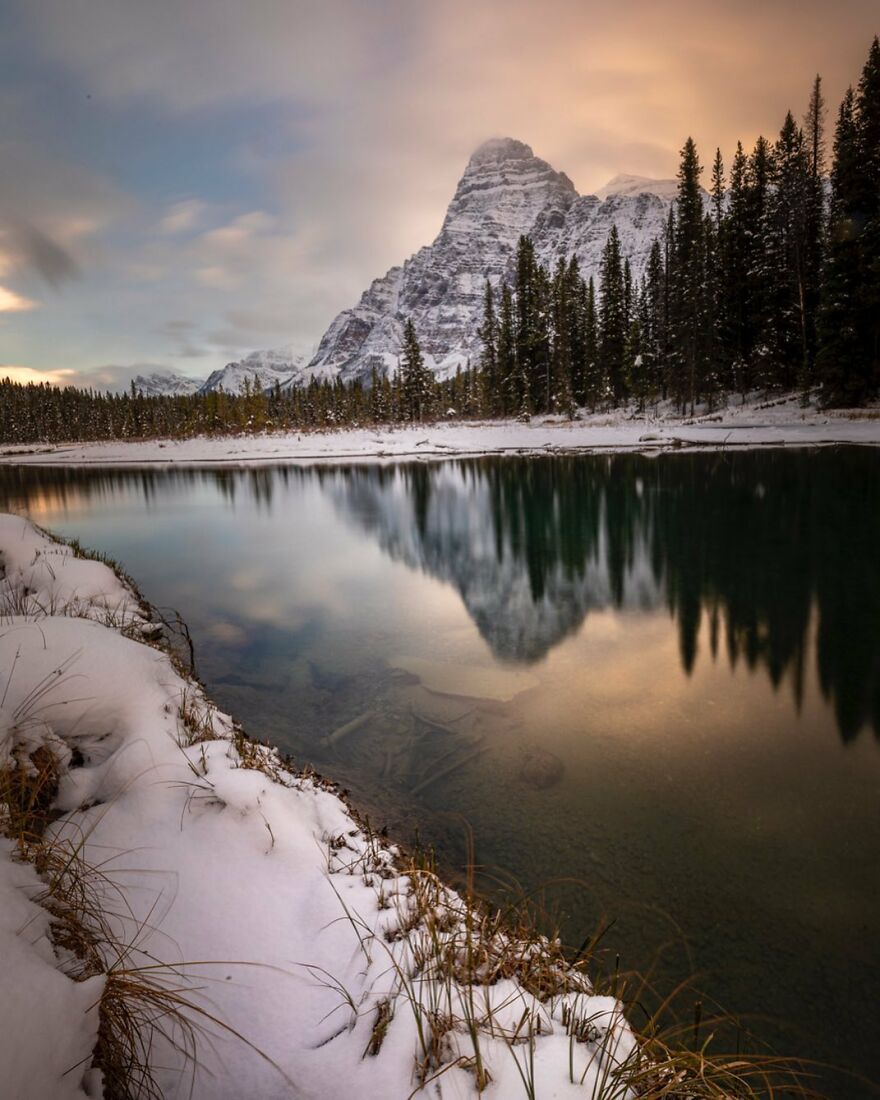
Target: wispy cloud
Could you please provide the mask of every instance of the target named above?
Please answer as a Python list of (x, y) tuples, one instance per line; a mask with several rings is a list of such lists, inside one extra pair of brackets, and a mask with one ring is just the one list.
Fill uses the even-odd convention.
[(187, 199), (172, 204), (161, 218), (159, 222), (159, 232), (168, 235), (173, 235), (197, 229), (207, 210), (207, 205), (197, 199)]

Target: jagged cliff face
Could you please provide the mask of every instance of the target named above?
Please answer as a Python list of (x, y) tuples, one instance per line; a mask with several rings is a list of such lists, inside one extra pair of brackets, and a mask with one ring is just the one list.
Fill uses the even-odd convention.
[(567, 176), (536, 156), (527, 145), (508, 138), (486, 142), (473, 154), (452, 200), (436, 240), (374, 282), (355, 307), (339, 313), (325, 333), (310, 364), (292, 375), (289, 385), (303, 384), (313, 377), (367, 379), (373, 366), (384, 372), (396, 366), (404, 319), (413, 318), (428, 365), (443, 378), (479, 355), (476, 333), (480, 320), (485, 278), (496, 285), (504, 278), (511, 279), (517, 242), (523, 233), (532, 236), (539, 261), (551, 267), (559, 257), (577, 256), (584, 276), (597, 276), (601, 253), (612, 225), (617, 225), (624, 255), (630, 259), (634, 275), (641, 275), (653, 240), (662, 231), (674, 193), (674, 181), (653, 181), (629, 176), (616, 178), (597, 196), (580, 196)]

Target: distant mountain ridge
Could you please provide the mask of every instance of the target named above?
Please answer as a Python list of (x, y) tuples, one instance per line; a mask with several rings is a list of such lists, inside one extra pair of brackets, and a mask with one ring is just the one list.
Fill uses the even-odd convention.
[(196, 393), (204, 383), (203, 380), (169, 372), (158, 371), (145, 375), (137, 375), (133, 380), (133, 386), (139, 393), (145, 396), (182, 396)]
[(214, 392), (222, 388), (224, 392), (237, 394), (242, 392), (246, 381), (264, 391), (272, 390), (277, 385), (285, 385), (304, 366), (307, 356), (288, 346), (280, 348), (253, 352), (241, 361), (232, 362), (212, 372), (207, 379), (194, 378), (167, 372), (154, 372), (147, 376), (141, 375), (136, 376), (133, 383), (136, 390), (146, 396), (174, 396)]
[(306, 354), (298, 353), (288, 346), (282, 348), (253, 352), (243, 360), (229, 363), (221, 369), (213, 371), (200, 387), (198, 392), (205, 393), (221, 389), (228, 393), (241, 393), (247, 380), (252, 386), (256, 383), (262, 391), (266, 391), (274, 388), (276, 384), (285, 385), (306, 363)]

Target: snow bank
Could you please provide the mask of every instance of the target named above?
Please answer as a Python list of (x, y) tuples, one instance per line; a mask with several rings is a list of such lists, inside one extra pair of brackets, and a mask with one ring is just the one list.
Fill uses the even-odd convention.
[(821, 412), (814, 405), (804, 409), (797, 395), (767, 403), (756, 399), (744, 405), (737, 404), (693, 418), (678, 417), (668, 407), (657, 414), (638, 414), (633, 411), (586, 415), (574, 422), (550, 417), (534, 418), (529, 424), (510, 421), (461, 422), (451, 421), (427, 425), (181, 440), (77, 444), (39, 447), (9, 447), (0, 454), (0, 463), (47, 465), (118, 464), (225, 464), (386, 460), (504, 454), (540, 454), (621, 451), (657, 452), (683, 447), (708, 449), (765, 446), (815, 446), (839, 443), (880, 445), (880, 409)]
[(167, 1096), (238, 1100), (244, 1096), (396, 1100), (412, 1096), (471, 1097), (481, 1077), (490, 1097), (521, 1097), (532, 1079), (539, 1097), (602, 1096), (612, 1068), (639, 1052), (615, 1000), (593, 995), (583, 974), (567, 969), (555, 945), (535, 940), (527, 946), (472, 911), (428, 871), (399, 870), (401, 855), (362, 830), (343, 801), (323, 781), (293, 771), (272, 751), (248, 741), (158, 644), (146, 610), (107, 565), (77, 557), (17, 516), (0, 520), (0, 664), (6, 671), (0, 695), (0, 772), (32, 768), (50, 752), (59, 780), (46, 841), (58, 849), (67, 844), (94, 873), (103, 913), (96, 934), (103, 971), (84, 980), (82, 960), (57, 942), (45, 904), (46, 881), (8, 839), (0, 839), (0, 950), (3, 958), (0, 1039), (3, 1088), (20, 1100), (102, 1095), (101, 1072), (91, 1067), (102, 993), (123, 970), (181, 990), (190, 1007), (184, 1012), (201, 1032), (195, 1066), (174, 1044), (185, 1037), (167, 1017), (152, 1042), (155, 1081)]

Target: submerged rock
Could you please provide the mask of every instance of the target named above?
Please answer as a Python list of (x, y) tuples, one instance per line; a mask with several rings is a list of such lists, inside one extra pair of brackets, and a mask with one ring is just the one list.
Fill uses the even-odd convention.
[(565, 769), (562, 760), (554, 754), (541, 748), (535, 748), (527, 752), (518, 774), (519, 779), (526, 785), (536, 789), (546, 789), (555, 785), (562, 779)]

